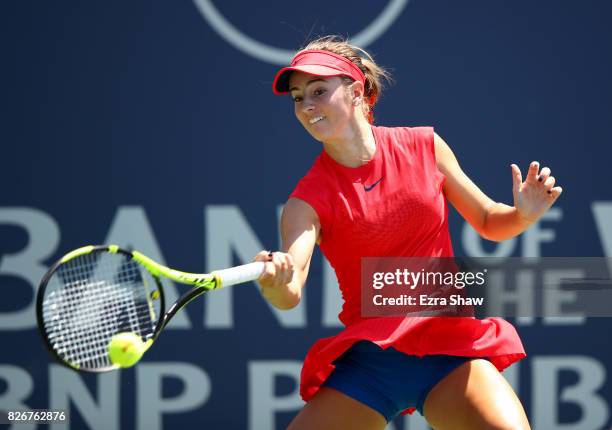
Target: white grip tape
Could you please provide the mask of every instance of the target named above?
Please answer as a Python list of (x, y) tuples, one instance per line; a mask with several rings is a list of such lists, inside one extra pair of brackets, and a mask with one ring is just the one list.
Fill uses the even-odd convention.
[(260, 277), (264, 270), (265, 264), (264, 262), (255, 262), (226, 269), (216, 271), (213, 273), (221, 279), (221, 286), (224, 287), (251, 281)]

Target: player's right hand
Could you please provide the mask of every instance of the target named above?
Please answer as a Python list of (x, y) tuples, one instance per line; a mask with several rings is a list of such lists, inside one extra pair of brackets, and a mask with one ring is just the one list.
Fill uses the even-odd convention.
[(285, 286), (291, 282), (294, 272), (294, 264), (293, 257), (288, 253), (280, 252), (260, 251), (255, 257), (254, 261), (266, 262), (263, 274), (259, 277), (258, 281), (263, 290), (270, 288), (277, 288)]

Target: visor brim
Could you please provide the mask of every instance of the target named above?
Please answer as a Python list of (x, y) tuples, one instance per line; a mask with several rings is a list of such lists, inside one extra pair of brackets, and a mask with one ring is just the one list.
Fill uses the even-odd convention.
[(328, 66), (318, 65), (300, 65), (296, 66), (283, 68), (278, 71), (273, 82), (273, 90), (274, 94), (281, 95), (289, 93), (289, 80), (292, 73), (297, 71), (320, 77), (344, 76), (348, 75), (345, 71), (336, 69)]

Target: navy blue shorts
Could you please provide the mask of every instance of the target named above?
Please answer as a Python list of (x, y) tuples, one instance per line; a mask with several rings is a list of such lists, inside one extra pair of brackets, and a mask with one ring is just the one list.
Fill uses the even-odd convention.
[(377, 411), (384, 416), (387, 422), (392, 421), (402, 410), (414, 407), (423, 415), (423, 405), (428, 394), (434, 386), (453, 370), (462, 364), (473, 359), (472, 357), (462, 357), (443, 355), (427, 355), (422, 358), (404, 354), (391, 347), (384, 349), (369, 341), (359, 341), (334, 362), (336, 367), (323, 385), (337, 390)]

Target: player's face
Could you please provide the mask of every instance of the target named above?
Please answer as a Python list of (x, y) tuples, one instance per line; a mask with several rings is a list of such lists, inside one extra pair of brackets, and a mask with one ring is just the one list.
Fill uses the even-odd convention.
[(329, 142), (339, 138), (344, 134), (349, 123), (354, 117), (354, 107), (347, 88), (340, 77), (334, 77), (322, 78), (300, 72), (294, 72), (290, 77), (289, 85), (291, 96), (294, 102), (296, 116), (305, 129), (316, 139), (323, 142)]

